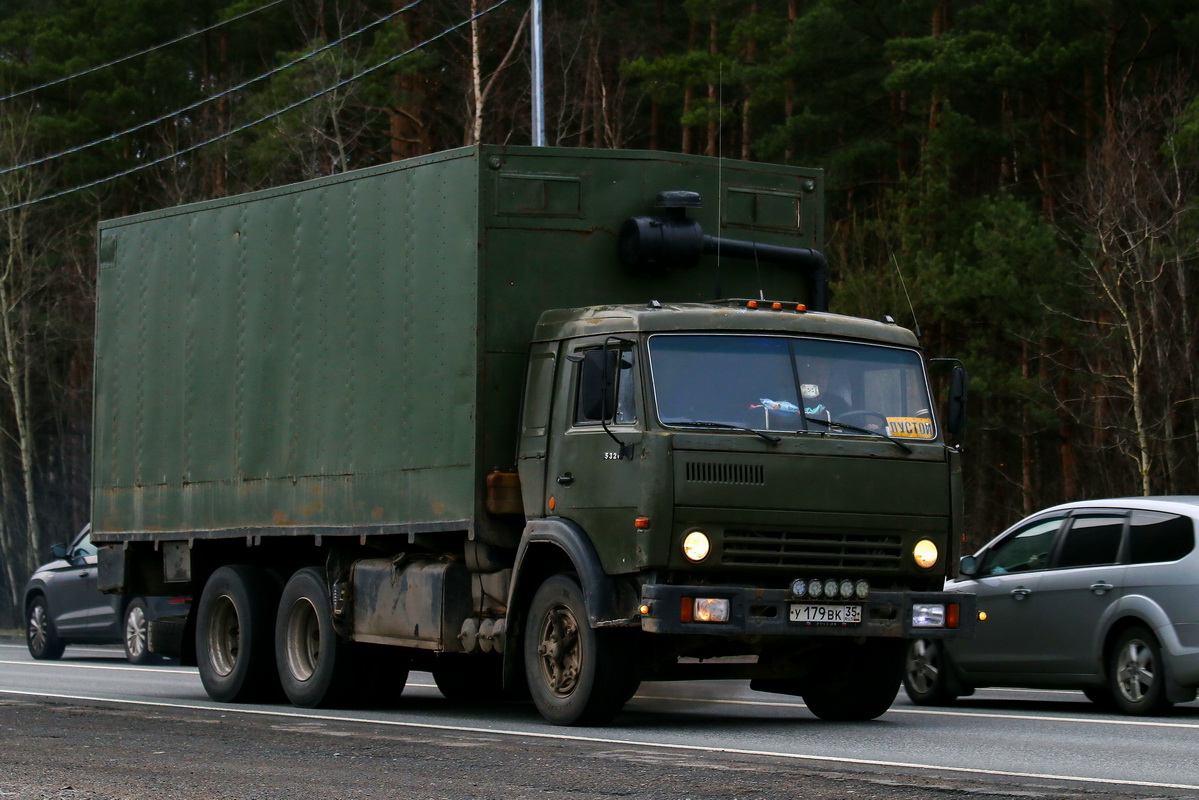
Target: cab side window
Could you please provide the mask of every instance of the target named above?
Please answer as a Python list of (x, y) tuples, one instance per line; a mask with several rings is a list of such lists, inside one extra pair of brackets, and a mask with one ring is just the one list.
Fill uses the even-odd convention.
[(997, 575), (1043, 569), (1047, 567), (1054, 540), (1064, 519), (1060, 517), (1035, 521), (1015, 532), (990, 550), (986, 555), (979, 575), (986, 576)]
[(1175, 561), (1184, 557), (1192, 551), (1195, 545), (1194, 528), (1191, 518), (1153, 511), (1134, 510), (1130, 517), (1128, 562), (1134, 564)]
[(574, 423), (578, 425), (600, 424), (604, 420), (614, 424), (632, 424), (636, 422), (636, 384), (635, 355), (632, 349), (597, 348), (585, 352), (579, 364)]
[(1055, 566), (1061, 568), (1114, 564), (1118, 561), (1120, 545), (1123, 535), (1125, 518), (1123, 514), (1079, 514), (1072, 518), (1070, 527), (1066, 534)]

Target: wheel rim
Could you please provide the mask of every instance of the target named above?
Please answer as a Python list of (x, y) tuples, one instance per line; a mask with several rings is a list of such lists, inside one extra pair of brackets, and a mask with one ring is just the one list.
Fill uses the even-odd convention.
[(926, 694), (930, 692), (936, 687), (939, 677), (940, 667), (936, 649), (931, 643), (923, 640), (916, 640), (909, 647), (906, 666), (906, 672), (910, 684), (914, 690), (921, 694)]
[(299, 681), (308, 681), (315, 673), (320, 657), (320, 620), (314, 605), (308, 598), (299, 598), (292, 606), (288, 619), (286, 633), (286, 656), (288, 668), (292, 676)]
[(1120, 651), (1117, 662), (1117, 681), (1120, 692), (1127, 701), (1134, 703), (1142, 702), (1155, 685), (1155, 665), (1152, 651), (1146, 643), (1136, 638), (1127, 642)]
[(125, 642), (128, 653), (133, 657), (140, 657), (146, 649), (147, 623), (144, 610), (139, 606), (134, 606), (129, 611), (126, 618), (125, 635)]
[(32, 608), (30, 613), (28, 634), (31, 647), (39, 651), (45, 648), (48, 637), (47, 617), (45, 608), (41, 603), (37, 603)]
[(236, 607), (231, 597), (223, 594), (212, 603), (207, 638), (209, 661), (215, 673), (223, 677), (228, 676), (236, 668), (241, 645), (240, 624)]
[(570, 609), (562, 605), (556, 605), (547, 611), (542, 623), (538, 651), (542, 676), (545, 684), (555, 696), (562, 698), (569, 696), (577, 687), (582, 657), (578, 622)]

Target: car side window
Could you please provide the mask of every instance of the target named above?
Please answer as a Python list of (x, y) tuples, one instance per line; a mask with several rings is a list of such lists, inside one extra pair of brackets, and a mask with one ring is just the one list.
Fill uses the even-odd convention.
[(1175, 561), (1184, 557), (1194, 549), (1195, 542), (1193, 521), (1189, 518), (1161, 512), (1134, 510), (1130, 516), (1128, 562), (1134, 564)]
[(1074, 516), (1064, 538), (1054, 566), (1061, 568), (1115, 564), (1118, 560), (1120, 546), (1123, 534), (1125, 518), (1124, 514), (1093, 514), (1087, 513)]
[(979, 575), (986, 576), (1045, 569), (1048, 565), (1049, 557), (1055, 537), (1063, 521), (1062, 516), (1035, 521), (1013, 533), (990, 550), (986, 555)]

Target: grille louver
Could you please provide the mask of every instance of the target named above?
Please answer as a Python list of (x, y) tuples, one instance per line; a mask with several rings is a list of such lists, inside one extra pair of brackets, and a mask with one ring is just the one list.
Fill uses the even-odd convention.
[(763, 467), (759, 464), (712, 463), (702, 462), (687, 462), (685, 475), (688, 482), (697, 482), (730, 485), (749, 485), (760, 486), (765, 484)]
[(802, 531), (764, 531), (726, 530), (724, 540), (723, 563), (727, 565), (763, 567), (772, 566), (814, 568), (835, 567), (856, 569), (899, 570), (901, 558), (901, 541), (899, 536), (800, 532)]

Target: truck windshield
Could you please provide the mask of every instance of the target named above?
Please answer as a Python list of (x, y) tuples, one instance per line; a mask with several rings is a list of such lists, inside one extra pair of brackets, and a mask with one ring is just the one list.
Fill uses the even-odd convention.
[(936, 433), (922, 361), (916, 351), (895, 347), (784, 336), (683, 334), (657, 334), (649, 339), (650, 364), (658, 419), (666, 427), (724, 427), (777, 432), (812, 431), (850, 434), (866, 432), (907, 439), (934, 439)]

